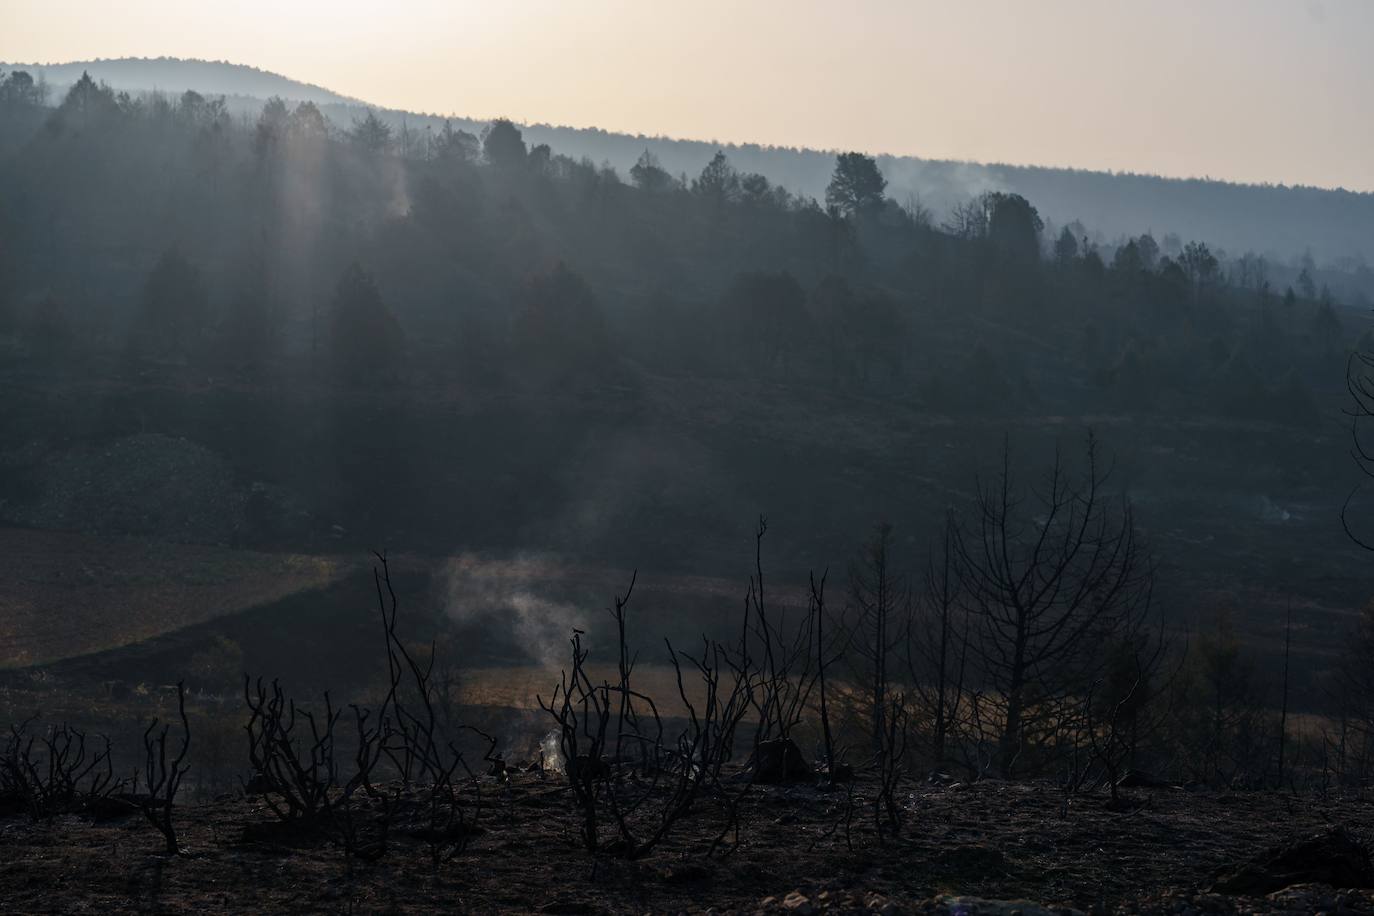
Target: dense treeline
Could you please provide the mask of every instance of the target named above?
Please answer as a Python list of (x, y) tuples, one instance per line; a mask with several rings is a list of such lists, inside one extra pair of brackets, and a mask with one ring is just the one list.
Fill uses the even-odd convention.
[(1205, 243), (1139, 236), (1107, 252), (1077, 223), (1049, 236), (1032, 202), (1013, 194), (986, 193), (942, 217), (889, 199), (875, 161), (856, 153), (840, 156), (824, 203), (793, 195), (760, 175), (739, 173), (722, 152), (696, 176), (669, 175), (647, 151), (628, 175), (526, 143), (510, 122), (495, 121), (479, 137), (450, 127), (436, 135), (394, 130), (370, 112), (345, 131), (335, 130), (312, 103), (269, 102), (250, 129), (231, 120), (222, 99), (133, 97), (83, 79), (50, 111), (21, 72), (4, 82), (5, 158), (0, 312), (30, 353), (94, 347), (156, 360), (259, 371), (284, 360), (348, 382), (416, 382), (430, 373), (474, 379), (601, 377), (635, 363), (669, 373), (749, 376), (919, 399), (937, 411), (1001, 410), (1038, 398), (1048, 409), (1200, 412), (1305, 423), (1313, 417), (1310, 388), (1346, 345), (1335, 300), (1306, 270), (1280, 291), (1262, 258), (1222, 263)]
[[(1374, 273), (1367, 264), (1374, 255), (1374, 193), (1297, 186), (1238, 184), (1208, 179), (1174, 179), (1154, 175), (881, 156), (877, 162), (890, 181), (889, 195), (902, 202), (913, 195), (941, 213), (982, 190), (995, 189), (1018, 193), (1037, 203), (1048, 221), (1063, 223), (1079, 218), (1092, 229), (1094, 240), (1110, 248), (1145, 228), (1206, 240), (1237, 255), (1251, 249), (1273, 258), (1276, 287), (1291, 283), (1303, 266), (1295, 260), (1309, 248), (1320, 263), (1319, 282), (1329, 282), (1343, 301), (1360, 304), (1374, 299)], [(162, 87), (187, 87), (209, 96), (222, 94), (234, 118), (257, 119), (264, 100), (274, 95), (315, 103), (330, 121), (345, 126), (365, 112), (363, 104), (324, 89), (241, 65), (196, 60), (127, 58), (34, 67), (29, 70), (58, 97), (86, 71), (120, 89), (135, 93)], [(708, 142), (613, 133), (598, 129), (531, 124), (522, 127), (530, 145), (546, 144), (571, 158), (611, 164), (625, 175), (647, 147), (672, 175), (695, 174), (721, 146)], [(739, 143), (722, 147), (742, 171), (762, 173), (796, 193), (823, 199), (834, 157), (824, 151)], [(444, 119), (435, 115), (381, 110), (376, 114), (394, 129), (420, 137), (443, 130)], [(476, 135), (484, 125), (469, 119), (456, 119), (451, 123)]]

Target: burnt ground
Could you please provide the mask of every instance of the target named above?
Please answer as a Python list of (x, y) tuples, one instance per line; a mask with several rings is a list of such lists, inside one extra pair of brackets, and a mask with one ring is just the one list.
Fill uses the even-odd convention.
[(172, 858), (161, 852), (161, 838), (138, 817), (97, 823), (69, 815), (44, 825), (13, 817), (0, 822), (0, 909), (13, 913), (130, 911), (172, 913), (303, 912), (530, 912), (581, 913), (831, 911), (920, 912), (1037, 912), (1031, 905), (997, 906), (949, 901), (948, 895), (1036, 902), (1050, 908), (1105, 912), (1311, 912), (1374, 911), (1371, 892), (1308, 887), (1248, 898), (1203, 893), (1219, 874), (1235, 869), (1271, 844), (1339, 824), (1366, 841), (1374, 834), (1374, 805), (1348, 798), (1154, 789), (1133, 790), (1140, 807), (1115, 813), (1101, 796), (1064, 797), (1053, 784), (988, 781), (947, 786), (912, 783), (904, 791), (907, 820), (902, 836), (879, 845), (860, 783), (848, 844), (845, 839), (846, 793), (805, 786), (753, 788), (743, 807), (739, 847), (727, 855), (703, 855), (720, 828), (719, 810), (704, 804), (669, 841), (638, 862), (592, 858), (580, 848), (570, 797), (558, 778), (521, 774), (506, 788), (490, 780), (480, 830), (459, 856), (434, 868), (425, 842), (392, 834), (387, 853), (378, 862), (348, 864), (339, 848), (322, 841), (283, 834), (260, 799), (236, 797), (179, 809), (177, 819), (188, 854)]

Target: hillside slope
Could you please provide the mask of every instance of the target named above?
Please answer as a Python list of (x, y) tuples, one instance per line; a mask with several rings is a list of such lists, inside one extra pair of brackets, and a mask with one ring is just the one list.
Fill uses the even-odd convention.
[(317, 104), (359, 104), (357, 101), (324, 88), (250, 66), (225, 62), (162, 57), (103, 59), (52, 64), (31, 63), (0, 64), (0, 70), (21, 69), (29, 71), (37, 80), (41, 75), (55, 94), (61, 94), (85, 72), (119, 90), (131, 92), (158, 91), (179, 93), (189, 89), (207, 95), (264, 99), (275, 96), (298, 101), (311, 101)]
[[(1235, 255), (1250, 250), (1287, 263), (1309, 250), (1320, 261), (1354, 260), (1343, 268), (1356, 271), (1360, 260), (1374, 260), (1374, 193), (1277, 185), (1246, 185), (1201, 178), (1182, 179), (1027, 165), (987, 164), (886, 155), (877, 158), (889, 182), (888, 194), (899, 201), (917, 199), (940, 219), (954, 206), (985, 190), (1009, 190), (1031, 199), (1050, 222), (1061, 226), (1078, 219), (1105, 242), (1151, 230), (1158, 238), (1172, 232), (1186, 239), (1205, 239)], [(262, 101), (274, 95), (319, 104), (334, 122), (345, 127), (364, 112), (366, 102), (256, 68), (231, 63), (171, 58), (143, 59), (128, 58), (45, 65), (0, 64), (0, 69), (24, 68), (45, 78), (55, 98), (85, 70), (118, 90), (179, 92), (185, 89), (228, 97), (235, 112), (254, 117)], [(739, 170), (760, 173), (795, 192), (822, 199), (833, 165), (833, 151), (777, 147), (613, 133), (593, 128), (522, 124), (530, 144), (547, 144), (565, 155), (608, 163), (624, 175), (645, 150), (652, 152), (670, 174), (695, 176), (718, 149), (725, 149)], [(443, 116), (384, 110), (383, 119), (421, 133), (442, 128)], [(455, 115), (453, 126), (477, 133), (485, 124)]]

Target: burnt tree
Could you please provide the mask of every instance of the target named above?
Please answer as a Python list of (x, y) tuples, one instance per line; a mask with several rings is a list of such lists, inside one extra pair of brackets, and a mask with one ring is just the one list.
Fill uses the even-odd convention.
[(1145, 625), (1150, 603), (1151, 563), (1136, 530), (1128, 500), (1113, 501), (1103, 492), (1109, 473), (1101, 464), (1097, 442), (1090, 433), (1085, 445), (1083, 467), (1075, 473), (1057, 453), (1041, 487), (1022, 488), (1014, 478), (1010, 445), (1004, 445), (1001, 469), (989, 480), (979, 481), (973, 517), (961, 523), (956, 541), (958, 579), (972, 613), (971, 653), (980, 681), (977, 718), (995, 741), (993, 765), (1004, 778), (1015, 774), (1024, 751), (1053, 743), (1084, 690), (1099, 678), (1108, 660), (1101, 650), (1105, 640), (1129, 638)]

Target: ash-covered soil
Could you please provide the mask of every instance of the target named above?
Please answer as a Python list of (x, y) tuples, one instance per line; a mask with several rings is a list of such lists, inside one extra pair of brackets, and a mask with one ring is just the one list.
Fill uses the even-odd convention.
[(68, 815), (46, 825), (12, 817), (0, 823), (0, 909), (12, 913), (137, 911), (175, 913), (309, 912), (535, 912), (558, 913), (730, 912), (1033, 913), (1042, 912), (1374, 912), (1374, 893), (1305, 883), (1262, 895), (1238, 896), (1209, 891), (1220, 875), (1232, 873), (1271, 846), (1341, 825), (1362, 842), (1374, 835), (1374, 807), (1356, 798), (1160, 789), (1133, 790), (1134, 809), (1115, 812), (1100, 795), (1067, 798), (1049, 783), (912, 784), (903, 791), (906, 820), (901, 836), (878, 843), (866, 784), (858, 784), (847, 838), (848, 791), (801, 786), (752, 788), (742, 807), (738, 848), (705, 855), (722, 824), (720, 808), (704, 801), (669, 840), (639, 862), (589, 856), (578, 844), (578, 822), (563, 781), (522, 773), (505, 785), (492, 778), (484, 788), (480, 827), (463, 853), (435, 867), (426, 842), (392, 830), (385, 854), (377, 862), (347, 862), (341, 850), (326, 841), (281, 831), (260, 798), (226, 797), (212, 804), (179, 808), (176, 819), (187, 854), (168, 857), (156, 832), (137, 816), (103, 823)]

